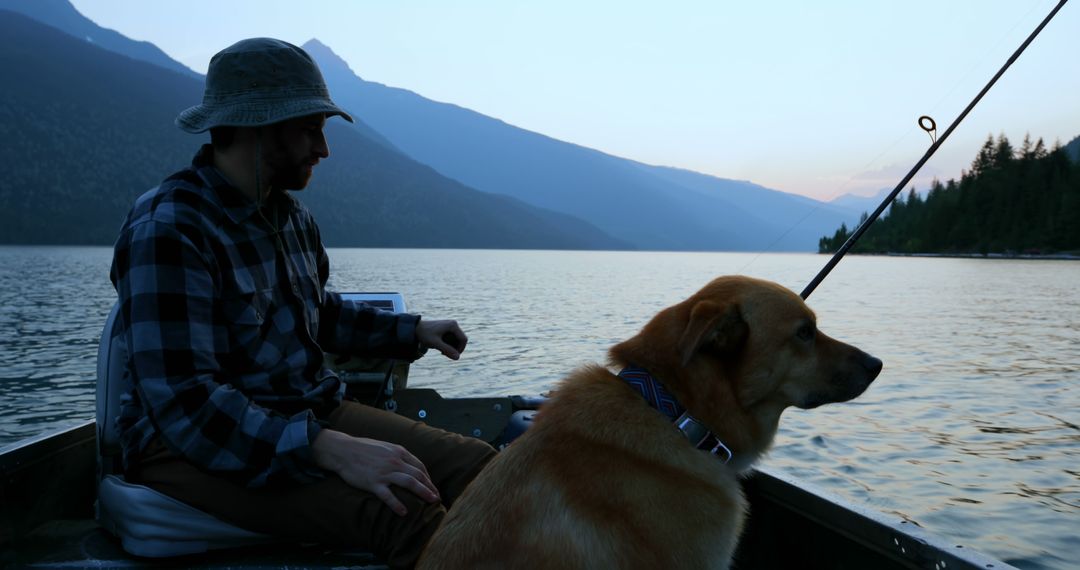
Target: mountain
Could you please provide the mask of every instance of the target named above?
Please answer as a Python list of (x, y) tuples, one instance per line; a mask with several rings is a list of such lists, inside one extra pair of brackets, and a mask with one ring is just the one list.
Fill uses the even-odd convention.
[(674, 169), (650, 166), (544, 136), (458, 106), (432, 101), (412, 92), (364, 80), (357, 76), (341, 58), (315, 39), (303, 46), (319, 63), (337, 102), (368, 122), (401, 150), (445, 175), (481, 190), (515, 197), (533, 205), (570, 214), (590, 222), (611, 235), (645, 249), (720, 250), (764, 248), (815, 251), (818, 237), (844, 222), (853, 222), (858, 215), (815, 201), (771, 190), (746, 182), (727, 180)]
[(371, 247), (523, 248), (534, 249), (627, 249), (628, 245), (612, 238), (589, 224), (567, 215), (539, 209), (512, 198), (480, 192), (450, 179), (400, 153), (388, 151), (376, 141), (362, 137), (344, 122), (334, 120), (325, 130), (333, 155), (320, 166), (310, 189), (299, 194), (318, 220), (325, 242), (337, 244), (346, 243)]
[(1075, 162), (1080, 162), (1080, 136), (1077, 136), (1065, 145), (1064, 149), (1067, 155)]
[(119, 55), (13, 12), (0, 11), (0, 76), (6, 78), (0, 86), (0, 170), (0, 243), (46, 243), (111, 244), (134, 197), (189, 161), (194, 141), (172, 124), (177, 113), (202, 97), (196, 79)]
[[(859, 214), (851, 209), (817, 201), (804, 196), (790, 194), (769, 189), (747, 181), (737, 181), (715, 177), (688, 170), (667, 167), (640, 165), (644, 170), (681, 188), (705, 196), (714, 204), (724, 204), (725, 211), (733, 215), (725, 222), (727, 227), (744, 235), (751, 235), (769, 227), (771, 235), (760, 236), (752, 249), (803, 250), (806, 244), (817, 239), (817, 228), (826, 220), (856, 220)], [(770, 239), (768, 243), (762, 242), (762, 238)]]
[(848, 193), (840, 196), (830, 201), (830, 205), (860, 214), (864, 212), (870, 213), (874, 211), (892, 190), (889, 188), (883, 188), (871, 196), (864, 196)]
[(122, 54), (133, 59), (145, 61), (190, 77), (202, 77), (199, 74), (172, 59), (156, 46), (149, 42), (133, 40), (114, 31), (100, 27), (77, 11), (68, 0), (0, 0), (0, 9), (20, 13), (33, 19), (64, 31), (68, 34), (99, 46), (107, 50)]
[[(0, 243), (111, 244), (133, 199), (188, 162), (205, 137), (194, 137), (177, 129), (172, 122), (179, 111), (202, 99), (202, 80), (121, 55), (14, 12), (0, 12), (0, 122)], [(326, 129), (333, 156), (319, 167), (309, 189), (297, 194), (316, 215), (328, 246), (378, 246), (619, 249), (627, 246), (578, 219), (526, 205), (510, 198), (483, 193), (448, 178), (339, 120)]]
[[(197, 79), (201, 82), (205, 80), (205, 76), (194, 71), (174, 60), (152, 43), (135, 41), (112, 30), (101, 27), (81, 14), (68, 0), (0, 0), (0, 9), (19, 13), (112, 52), (178, 72)], [(368, 137), (389, 148), (394, 148), (393, 144), (363, 121), (358, 121), (350, 125)]]

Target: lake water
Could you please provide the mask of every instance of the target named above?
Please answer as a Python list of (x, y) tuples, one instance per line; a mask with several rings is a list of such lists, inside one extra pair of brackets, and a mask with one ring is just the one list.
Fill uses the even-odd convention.
[[(775, 447), (764, 463), (789, 472), (816, 487), (883, 512), (899, 515), (949, 539), (1023, 568), (1077, 568), (1080, 564), (1080, 261), (848, 257), (809, 299), (823, 331), (882, 358), (886, 368), (865, 395), (853, 402), (785, 413)], [(396, 290), (405, 294), (410, 310), (435, 318), (457, 318), (470, 336), (469, 348), (459, 363), (431, 356), (412, 366), (409, 386), (431, 386), (450, 396), (543, 393), (576, 365), (604, 360), (607, 347), (635, 333), (657, 310), (686, 298), (716, 275), (738, 273), (770, 279), (799, 292), (825, 262), (826, 256), (784, 254), (410, 250), (331, 250), (333, 290)], [(108, 279), (110, 248), (0, 247), (0, 445), (92, 417), (96, 346), (104, 318), (115, 297)]]

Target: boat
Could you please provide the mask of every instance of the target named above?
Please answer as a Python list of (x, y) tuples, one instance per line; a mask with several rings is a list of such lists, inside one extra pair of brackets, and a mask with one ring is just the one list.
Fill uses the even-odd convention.
[[(167, 557), (138, 556), (131, 553), (131, 545), (115, 537), (116, 528), (102, 512), (99, 497), (99, 483), (104, 490), (98, 421), (93, 419), (0, 448), (0, 568), (255, 568), (385, 568), (373, 554), (309, 544), (291, 544), (265, 537), (236, 546)], [(933, 534), (900, 516), (881, 513), (803, 484), (781, 471), (758, 467), (741, 482), (750, 506), (750, 515), (733, 562), (733, 568), (872, 569), (995, 570), (1014, 568), (1006, 563)], [(508, 396), (445, 398), (433, 389), (407, 387), (408, 364), (334, 357), (328, 358), (346, 382), (348, 395), (441, 428), (488, 441), (499, 450), (525, 431), (545, 400), (542, 396)], [(398, 294), (352, 294), (369, 303), (403, 311), (404, 303)]]
[[(383, 568), (371, 554), (328, 550), (312, 545), (269, 545), (238, 548), (181, 557), (165, 563), (160, 559), (137, 558), (123, 551), (118, 540), (103, 529), (94, 518), (96, 453), (96, 421), (90, 420), (75, 426), (58, 430), (0, 449), (0, 501), (4, 505), (0, 521), (0, 568), (156, 568), (162, 566), (196, 568)], [(781, 472), (759, 468), (743, 481), (751, 513), (734, 562), (734, 568), (877, 569), (1006, 569), (1014, 567), (934, 535), (899, 517), (882, 514), (808, 487)], [(496, 444), (520, 430), (509, 418), (528, 418), (540, 402), (535, 398), (512, 397), (445, 399), (432, 389), (404, 389), (400, 394), (399, 414), (427, 410), (428, 423), (470, 435), (489, 426), (499, 431), (491, 441)]]

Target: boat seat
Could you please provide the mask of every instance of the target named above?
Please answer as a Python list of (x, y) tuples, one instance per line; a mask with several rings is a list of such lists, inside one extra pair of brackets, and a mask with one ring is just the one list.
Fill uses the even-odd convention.
[(119, 413), (121, 396), (131, 384), (125, 343), (118, 335), (118, 302), (112, 308), (106, 321), (99, 346), (96, 394), (96, 415), (98, 450), (98, 497), (95, 507), (97, 520), (101, 526), (120, 539), (123, 550), (136, 556), (156, 558), (201, 553), (211, 550), (272, 542), (274, 537), (242, 529), (148, 487), (125, 482), (120, 466), (120, 435), (115, 420)]
[[(125, 342), (119, 335), (119, 303), (115, 303), (108, 316), (99, 343), (96, 395), (96, 415), (98, 450), (98, 497), (95, 505), (96, 517), (101, 526), (120, 539), (123, 549), (133, 555), (155, 558), (202, 553), (212, 550), (263, 544), (275, 541), (275, 537), (242, 529), (148, 487), (125, 481), (122, 473), (120, 435), (115, 421), (119, 414), (121, 395), (130, 389), (131, 381)], [(372, 393), (375, 399), (388, 398), (392, 405), (394, 389), (405, 388), (409, 363), (341, 357), (327, 354), (328, 360), (344, 381), (343, 388), (350, 394), (362, 395), (365, 399)], [(403, 297), (397, 293), (343, 293), (343, 299), (363, 302), (376, 307), (397, 312), (406, 312)]]

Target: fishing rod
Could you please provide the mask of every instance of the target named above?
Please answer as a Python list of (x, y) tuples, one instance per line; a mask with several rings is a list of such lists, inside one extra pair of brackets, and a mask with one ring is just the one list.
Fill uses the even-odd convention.
[(920, 169), (932, 156), (953, 131), (1004, 73), (1016, 60), (1064, 5), (1069, 0), (1061, 0), (1012, 55), (939, 138), (935, 139), (936, 125), (933, 119), (924, 115), (918, 119), (919, 126), (931, 136), (932, 144), (923, 156), (868, 218), (861, 223), (858, 227), (802, 292), (801, 297), (805, 300), (816, 288), (882, 213)]

